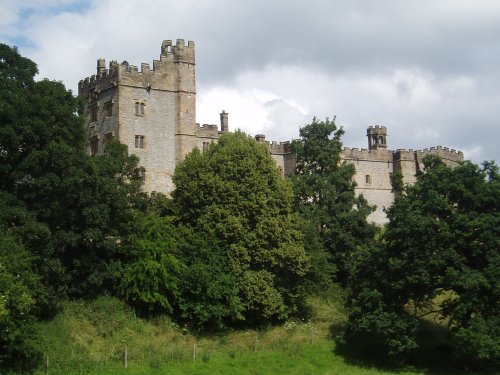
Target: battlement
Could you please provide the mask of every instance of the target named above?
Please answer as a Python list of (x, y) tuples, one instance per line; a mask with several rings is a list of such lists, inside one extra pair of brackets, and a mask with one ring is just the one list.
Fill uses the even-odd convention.
[(411, 149), (398, 149), (394, 151), (392, 151), (392, 152), (394, 156), (394, 160), (397, 161), (414, 161), (415, 159), (415, 150)]
[(384, 126), (376, 125), (374, 126), (369, 126), (368, 130), (369, 129), (378, 130), (385, 130), (386, 132), (386, 127)]
[(201, 127), (199, 123), (195, 124), (198, 126), (197, 131), (196, 133), (197, 137), (206, 138), (218, 138), (219, 132), (218, 125), (210, 124), (203, 124)]
[[(93, 91), (101, 92), (119, 84), (143, 87), (147, 89), (156, 88), (168, 90), (175, 90), (177, 69), (174, 66), (181, 64), (195, 65), (195, 44), (191, 41), (186, 45), (183, 39), (177, 39), (175, 46), (170, 39), (162, 42), (160, 60), (154, 60), (152, 70), (149, 63), (141, 63), (141, 69), (124, 61), (120, 64), (112, 59), (107, 70), (104, 57), (97, 60), (97, 70), (96, 74), (81, 80), (78, 85), (79, 96), (86, 96)], [(194, 79), (193, 84), (180, 89), (186, 91), (194, 91)]]
[(274, 142), (266, 142), (268, 145), (271, 154), (290, 154), (292, 151), (291, 147), (291, 143), (290, 141), (280, 142), (272, 141)]
[(265, 135), (261, 134), (259, 134), (255, 136), (255, 138), (258, 142), (266, 144), (268, 148), (270, 153), (274, 155), (281, 154), (290, 154), (292, 153), (291, 142), (289, 141), (282, 142), (272, 141), (268, 141), (265, 139)]
[(163, 40), (161, 48), (161, 57), (167, 57), (171, 56), (175, 61), (180, 62), (184, 62), (195, 63), (195, 43), (192, 41), (188, 41), (187, 47), (185, 44), (184, 39), (177, 39), (175, 45), (172, 45), (172, 40)]
[(421, 150), (416, 151), (417, 158), (420, 160), (427, 155), (436, 155), (442, 158), (445, 163), (450, 163), (455, 164), (464, 161), (464, 157), (463, 152), (452, 149), (447, 148), (449, 147), (435, 146), (437, 147), (432, 147)]
[(345, 160), (354, 160), (377, 161), (384, 162), (393, 161), (392, 152), (385, 149), (373, 149), (371, 150), (363, 148), (359, 149), (360, 148), (354, 148), (344, 147), (341, 153), (341, 158)]

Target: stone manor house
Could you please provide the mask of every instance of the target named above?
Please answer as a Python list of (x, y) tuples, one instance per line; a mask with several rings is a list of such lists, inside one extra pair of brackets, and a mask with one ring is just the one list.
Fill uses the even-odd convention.
[[(115, 138), (127, 145), (130, 152), (139, 157), (146, 191), (169, 193), (174, 189), (171, 177), (177, 164), (195, 147), (203, 150), (221, 134), (229, 131), (227, 112), (220, 113), (220, 125), (199, 125), (196, 120), (195, 44), (191, 40), (187, 44), (179, 38), (174, 45), (170, 39), (162, 42), (160, 60), (153, 60), (153, 67), (146, 63), (141, 63), (141, 68), (124, 62), (111, 61), (107, 69), (105, 59), (97, 59), (97, 73), (79, 82), (78, 92), (84, 101), (86, 119), (87, 144), (88, 152), (92, 154), (102, 153), (106, 141)], [(438, 155), (449, 165), (455, 165), (463, 160), (463, 153), (440, 146), (422, 150), (387, 150), (387, 129), (382, 126), (371, 126), (367, 129), (368, 149), (343, 148), (342, 159), (356, 166), (356, 193), (363, 194), (369, 203), (378, 206), (369, 219), (381, 225), (387, 220), (383, 208), (390, 206), (394, 199), (394, 194), (391, 190), (390, 173), (400, 171), (406, 183), (414, 183), (416, 171), (420, 169), (422, 158), (428, 154)], [(290, 142), (268, 142), (263, 135), (255, 135), (257, 141), (266, 143), (284, 177), (294, 172), (295, 161)]]

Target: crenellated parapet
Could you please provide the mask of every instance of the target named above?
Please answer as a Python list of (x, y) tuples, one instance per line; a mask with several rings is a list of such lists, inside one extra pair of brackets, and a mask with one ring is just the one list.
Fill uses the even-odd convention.
[[(120, 85), (137, 87), (141, 87), (147, 90), (154, 89), (177, 92), (180, 91), (191, 93), (195, 92), (194, 72), (195, 58), (195, 44), (191, 41), (186, 45), (183, 39), (177, 39), (176, 43), (174, 46), (171, 40), (166, 40), (162, 43), (160, 59), (153, 61), (153, 68), (147, 63), (142, 63), (140, 69), (136, 66), (124, 61), (120, 64), (115, 61), (111, 61), (107, 70), (105, 66), (105, 59), (101, 58), (97, 60), (97, 73), (80, 81), (79, 84), (79, 96), (88, 97), (95, 93), (99, 93), (110, 88)], [(181, 64), (184, 68), (180, 69)]]
[(385, 162), (393, 160), (392, 156), (392, 152), (385, 149), (370, 149), (372, 150), (361, 148), (362, 149), (354, 148), (344, 147), (341, 153), (341, 158), (345, 160), (350, 160), (350, 161), (354, 160), (373, 161)]
[(417, 160), (420, 162), (427, 155), (435, 155), (440, 157), (446, 164), (451, 165), (455, 165), (459, 163), (464, 161), (464, 157), (463, 152), (454, 149), (450, 149), (447, 147), (438, 146), (434, 147), (428, 148), (421, 150), (417, 150), (416, 153)]
[(280, 142), (273, 141), (271, 142), (266, 142), (268, 145), (271, 154), (289, 154), (292, 152), (291, 143), (290, 141)]
[(415, 150), (411, 149), (398, 149), (394, 151), (392, 151), (394, 156), (394, 161), (414, 161), (415, 159)]
[(196, 134), (197, 137), (202, 138), (208, 138), (217, 139), (219, 135), (219, 132), (218, 125), (210, 124), (204, 124), (201, 126), (197, 123), (198, 128)]
[(436, 146), (438, 147), (433, 147), (422, 150), (404, 149), (391, 150), (371, 149), (373, 150), (344, 147), (341, 154), (342, 158), (346, 160), (384, 161), (420, 161), (426, 155), (430, 154), (440, 156), (445, 162), (458, 163), (464, 160), (463, 152), (447, 148), (448, 147)]
[(291, 154), (292, 152), (291, 142), (289, 141), (282, 142), (272, 141), (268, 141), (266, 140), (264, 135), (263, 134), (259, 134), (255, 136), (255, 138), (258, 142), (266, 144), (268, 148), (270, 153), (274, 155), (280, 155)]
[(87, 98), (93, 95), (97, 95), (106, 90), (112, 87), (116, 87), (118, 84), (119, 76), (119, 72), (121, 65), (116, 62), (117, 61), (112, 60), (109, 65), (109, 69), (105, 69), (105, 60), (101, 58), (97, 60), (97, 74), (88, 77), (79, 81), (78, 88), (78, 95)]

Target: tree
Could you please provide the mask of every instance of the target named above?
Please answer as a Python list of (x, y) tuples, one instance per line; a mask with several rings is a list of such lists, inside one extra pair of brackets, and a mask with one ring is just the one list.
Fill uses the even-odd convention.
[(244, 305), (239, 288), (238, 274), (232, 268), (229, 248), (226, 243), (218, 239), (212, 234), (201, 232), (189, 227), (182, 226), (177, 230), (184, 240), (180, 248), (179, 256), (184, 266), (180, 275), (180, 290), (178, 296), (176, 314), (182, 322), (190, 324), (195, 330), (219, 330), (224, 328), (227, 324), (243, 320)]
[[(333, 265), (337, 270), (337, 280), (344, 284), (349, 273), (351, 258), (359, 246), (373, 239), (375, 232), (375, 227), (366, 221), (367, 216), (373, 210), (362, 197), (355, 196), (353, 178), (355, 171), (353, 164), (346, 164), (341, 161), (341, 152), (342, 148), (341, 137), (344, 133), (343, 128), (337, 128), (335, 122), (329, 120), (319, 121), (314, 118), (311, 124), (305, 126), (300, 129), (300, 138), (292, 142), (292, 148), (296, 156), (296, 173), (291, 177), (295, 196), (295, 207), (302, 217), (314, 226), (324, 250), (332, 260)], [(317, 272), (325, 272), (320, 268)]]
[[(298, 288), (307, 269), (308, 262), (304, 252), (301, 235), (296, 218), (292, 211), (292, 191), (288, 182), (282, 179), (275, 163), (265, 146), (257, 143), (254, 139), (239, 131), (221, 136), (217, 144), (213, 144), (203, 154), (196, 148), (177, 167), (173, 178), (176, 188), (172, 194), (174, 212), (180, 223), (192, 228), (195, 232), (204, 233), (218, 240), (229, 264), (230, 272), (234, 277), (242, 306), (241, 314), (236, 312), (233, 316), (238, 316), (250, 323), (259, 323), (286, 318), (295, 312), (301, 299)], [(234, 306), (240, 309), (239, 304), (235, 302)]]
[(35, 257), (35, 267), (47, 286), (51, 287), (53, 296), (59, 298), (67, 295), (78, 296), (99, 293), (105, 289), (110, 289), (113, 282), (120, 239), (128, 229), (128, 223), (145, 204), (145, 196), (140, 192), (141, 180), (139, 176), (138, 159), (128, 155), (126, 147), (112, 141), (103, 156), (91, 157), (84, 152), (85, 140), (80, 102), (59, 82), (44, 80), (36, 82), (33, 78), (37, 71), (35, 63), (19, 55), (17, 49), (0, 44), (0, 190), (16, 197), (33, 216), (35, 221), (46, 226), (48, 233), (35, 244), (26, 247)]
[[(389, 223), (381, 247), (366, 250), (357, 260), (350, 284), (348, 333), (379, 331), (391, 353), (407, 353), (418, 347), (415, 339), (419, 318), (432, 314), (446, 320), (460, 351), (471, 361), (483, 360), (498, 361), (500, 357), (499, 293), (498, 284), (500, 277), (500, 218), (499, 214), (500, 194), (500, 179), (494, 163), (485, 163), (482, 168), (467, 162), (455, 168), (447, 167), (438, 157), (428, 157), (424, 159), (425, 173), (417, 174), (417, 182), (412, 186), (406, 186), (388, 212)], [(440, 296), (439, 303), (434, 299)]]
[(141, 218), (134, 224), (134, 228), (128, 236), (125, 250), (121, 251), (127, 255), (123, 258), (124, 266), (119, 278), (118, 287), (119, 293), (125, 297), (129, 303), (144, 313), (172, 313), (174, 304), (179, 293), (179, 275), (183, 266), (179, 258), (179, 245), (177, 229), (173, 224), (171, 218), (158, 216), (150, 213), (147, 217)]

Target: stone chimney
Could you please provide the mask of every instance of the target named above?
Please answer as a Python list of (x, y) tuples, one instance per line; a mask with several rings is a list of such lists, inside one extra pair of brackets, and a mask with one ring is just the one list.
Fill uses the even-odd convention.
[(223, 111), (220, 114), (220, 118), (221, 132), (227, 132), (229, 131), (228, 122), (228, 114), (225, 110), (221, 110)]

